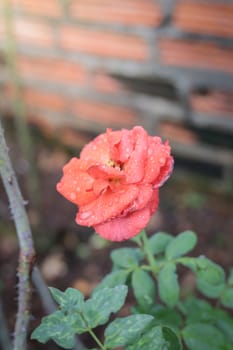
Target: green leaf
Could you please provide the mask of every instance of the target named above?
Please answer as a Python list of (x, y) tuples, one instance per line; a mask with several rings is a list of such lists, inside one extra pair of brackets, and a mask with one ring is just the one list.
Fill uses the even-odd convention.
[(126, 350), (181, 350), (182, 348), (180, 341), (176, 334), (170, 329), (166, 327), (156, 326), (145, 332), (145, 333), (133, 344), (127, 347)]
[(161, 299), (164, 303), (170, 307), (172, 307), (177, 304), (177, 303), (179, 299), (179, 286), (176, 271), (176, 265), (172, 262), (168, 263), (163, 267), (159, 273), (158, 278), (158, 284), (159, 294)]
[(197, 242), (197, 238), (195, 233), (191, 231), (186, 231), (182, 233), (181, 233), (177, 236), (171, 241), (169, 243), (166, 248), (165, 253), (167, 259), (174, 259), (186, 254), (194, 248)]
[(122, 285), (112, 288), (105, 288), (95, 291), (93, 295), (90, 299), (86, 301), (83, 311), (83, 315), (87, 323), (90, 328), (94, 328), (99, 325), (105, 324), (108, 320), (112, 312), (114, 313), (118, 311), (123, 305), (125, 301), (127, 295), (128, 289), (126, 285)]
[(155, 284), (154, 280), (151, 277), (148, 272), (145, 271), (140, 269), (137, 269), (133, 272), (132, 277), (132, 286), (136, 299), (141, 307), (145, 310), (146, 310), (152, 306), (155, 302), (156, 293)]
[(164, 327), (164, 325), (162, 328), (163, 332), (163, 336), (166, 341), (167, 341), (169, 345), (168, 349), (171, 350), (182, 350), (181, 340), (180, 339), (176, 333), (175, 334), (174, 330), (168, 327)]
[(95, 291), (99, 290), (106, 287), (112, 288), (116, 286), (125, 284), (128, 276), (129, 274), (129, 272), (125, 270), (118, 270), (114, 271), (105, 276), (105, 277), (101, 282), (95, 289)]
[(233, 267), (230, 271), (229, 277), (228, 280), (228, 285), (233, 287)]
[(187, 345), (188, 349), (193, 350), (219, 350), (224, 348), (225, 344), (225, 339), (223, 334), (215, 327), (214, 326), (203, 323), (194, 323), (196, 324), (191, 324), (185, 327), (182, 332), (185, 344)]
[(162, 232), (158, 232), (149, 238), (149, 241), (148, 246), (152, 254), (155, 255), (163, 252), (168, 244), (169, 242), (173, 240), (173, 238), (170, 234)]
[(120, 268), (133, 268), (137, 267), (143, 256), (141, 250), (138, 248), (121, 248), (111, 252), (111, 258), (115, 266), (119, 267)]
[[(182, 304), (182, 311), (185, 313), (186, 317), (186, 322), (189, 323), (209, 322), (214, 320), (215, 319), (215, 315), (213, 307), (206, 301), (192, 297), (190, 297), (185, 300)], [(181, 304), (179, 304), (180, 308)]]
[(178, 329), (181, 325), (182, 323), (182, 319), (178, 312), (177, 312), (173, 309), (169, 308), (159, 304), (158, 304), (152, 308), (150, 314), (154, 316), (155, 319), (153, 323), (156, 324), (160, 325), (167, 326)]
[(62, 311), (57, 311), (51, 315), (47, 316), (42, 319), (42, 323), (35, 329), (31, 335), (31, 339), (35, 339), (42, 343), (46, 343), (50, 339), (54, 340), (58, 345), (66, 349), (71, 349), (74, 345), (74, 333), (69, 321), (69, 317), (65, 315)]
[(219, 297), (222, 293), (225, 287), (225, 274), (224, 270), (220, 266), (208, 259), (204, 257), (199, 257), (201, 258), (196, 259), (197, 268), (196, 272), (197, 278), (197, 287), (204, 295), (209, 297), (211, 298), (215, 298)]
[(229, 288), (226, 288), (221, 295), (220, 300), (222, 304), (226, 307), (233, 308), (233, 287)]
[(233, 318), (228, 314), (224, 311), (219, 309), (216, 309), (215, 312), (216, 325), (225, 335), (232, 344), (233, 344)]
[(150, 315), (137, 314), (139, 315), (132, 315), (127, 317), (115, 319), (112, 323), (109, 324), (105, 331), (105, 347), (111, 349), (122, 346), (126, 346), (131, 344), (137, 341), (140, 337), (142, 333), (153, 319), (154, 318)]
[(212, 285), (210, 284), (202, 278), (197, 278), (197, 287), (200, 292), (204, 295), (210, 298), (217, 298), (221, 295), (224, 288), (225, 288), (225, 284), (216, 285)]
[(225, 282), (225, 273), (222, 267), (210, 260), (203, 256), (196, 259), (198, 270), (197, 269), (198, 277), (202, 277), (210, 284), (215, 285), (219, 285)]
[(199, 258), (189, 257), (186, 256), (184, 257), (179, 258), (178, 262), (184, 266), (185, 266), (191, 269), (192, 271), (196, 272), (197, 270), (197, 259)]
[(50, 287), (49, 289), (52, 294), (53, 297), (59, 305), (61, 309), (66, 312), (71, 312), (78, 311), (82, 310), (84, 303), (84, 298), (82, 293), (78, 290), (74, 288), (69, 288), (64, 292), (62, 292), (56, 288)]

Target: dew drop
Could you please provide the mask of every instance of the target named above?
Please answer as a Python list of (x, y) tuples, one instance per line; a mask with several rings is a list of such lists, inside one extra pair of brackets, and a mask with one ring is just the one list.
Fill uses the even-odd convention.
[(164, 164), (165, 163), (165, 159), (166, 158), (162, 157), (159, 159), (160, 164)]
[(71, 200), (75, 200), (76, 199), (76, 195), (73, 191), (71, 194), (70, 192), (70, 196)]
[(89, 218), (92, 214), (92, 212), (91, 211), (87, 211), (87, 212), (80, 213), (80, 219), (84, 220)]

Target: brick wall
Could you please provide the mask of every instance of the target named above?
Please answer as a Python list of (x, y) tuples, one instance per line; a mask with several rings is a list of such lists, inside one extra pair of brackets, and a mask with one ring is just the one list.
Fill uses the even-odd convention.
[[(23, 85), (23, 94), (27, 107), (28, 117), (48, 129), (54, 130), (69, 143), (75, 143), (74, 130), (95, 133), (103, 131), (106, 127), (119, 128), (142, 124), (152, 133), (158, 132), (175, 142), (196, 145), (199, 141), (198, 136), (193, 132), (192, 127), (203, 128), (209, 127), (233, 133), (233, 3), (229, 0), (67, 0), (37, 1), (33, 0), (9, 0), (13, 14), (13, 21), (17, 54), (17, 66)], [(4, 18), (3, 7), (0, 14), (0, 48), (1, 52), (0, 67), (3, 102), (2, 108), (9, 109), (12, 96), (11, 82), (7, 76), (4, 55), (8, 43)]]

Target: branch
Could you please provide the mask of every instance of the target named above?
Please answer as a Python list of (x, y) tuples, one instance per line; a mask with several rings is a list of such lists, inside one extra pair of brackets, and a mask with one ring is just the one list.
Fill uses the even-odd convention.
[[(26, 340), (29, 317), (29, 306), (31, 286), (30, 283), (30, 276), (32, 270), (32, 279), (44, 306), (48, 313), (55, 311), (56, 306), (42, 277), (39, 270), (36, 266), (32, 269), (35, 253), (31, 230), (24, 205), (26, 205), (22, 197), (17, 180), (8, 155), (8, 149), (5, 141), (4, 134), (0, 120), (0, 174), (9, 199), (12, 214), (15, 224), (20, 248), (18, 274), (19, 281), (18, 288), (18, 308), (14, 336), (14, 343), (13, 350), (26, 350)], [(78, 337), (76, 337), (75, 350), (84, 350), (86, 349)]]
[(15, 327), (13, 349), (16, 350), (21, 350), (26, 349), (26, 340), (29, 317), (29, 306), (28, 306), (30, 298), (30, 274), (35, 255), (31, 231), (24, 206), (24, 202), (8, 155), (8, 150), (5, 142), (3, 130), (0, 123), (0, 172), (3, 182), (10, 204), (11, 212), (15, 223), (19, 244), (20, 251), (19, 252), (18, 279), (18, 309)]

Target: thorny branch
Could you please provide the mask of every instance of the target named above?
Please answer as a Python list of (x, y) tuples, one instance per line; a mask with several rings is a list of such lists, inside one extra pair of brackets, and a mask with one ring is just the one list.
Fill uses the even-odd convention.
[(31, 231), (24, 206), (24, 202), (8, 154), (8, 149), (4, 137), (4, 133), (0, 124), (0, 172), (5, 189), (7, 193), (13, 218), (15, 223), (19, 244), (19, 249), (18, 282), (18, 309), (15, 327), (13, 349), (16, 350), (21, 350), (26, 349), (26, 342), (27, 330), (29, 319), (29, 311), (30, 289), (30, 276), (35, 254)]
[[(48, 313), (55, 311), (56, 307), (52, 299), (48, 289), (40, 273), (39, 269), (35, 266), (33, 267), (35, 252), (32, 234), (25, 208), (25, 202), (22, 197), (14, 170), (13, 170), (10, 159), (8, 155), (8, 149), (5, 141), (3, 128), (2, 128), (0, 120), (0, 173), (10, 204), (11, 211), (16, 228), (20, 249), (19, 256), (18, 277), (19, 281), (18, 286), (18, 308), (14, 333), (13, 350), (27, 350), (26, 341), (30, 312), (29, 305), (31, 290), (31, 271), (32, 273), (32, 279), (44, 306)], [(77, 336), (75, 342), (75, 350), (84, 350), (86, 349)]]

